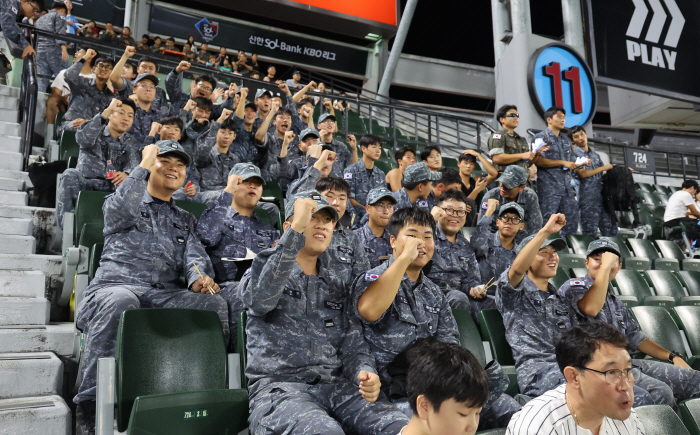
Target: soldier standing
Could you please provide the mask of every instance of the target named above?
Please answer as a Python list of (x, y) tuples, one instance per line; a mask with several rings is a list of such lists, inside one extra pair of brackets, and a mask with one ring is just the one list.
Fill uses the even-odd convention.
[[(65, 41), (52, 37), (41, 35), (37, 35), (37, 59), (36, 66), (38, 78), (38, 90), (41, 92), (46, 92), (48, 87), (49, 80), (53, 78), (62, 70), (68, 68), (68, 62), (69, 56), (67, 50), (67, 45)], [(37, 29), (61, 35), (66, 35), (67, 25), (65, 19), (67, 12), (67, 8), (65, 4), (61, 2), (54, 2), (52, 5), (52, 10), (37, 19), (35, 25)]]

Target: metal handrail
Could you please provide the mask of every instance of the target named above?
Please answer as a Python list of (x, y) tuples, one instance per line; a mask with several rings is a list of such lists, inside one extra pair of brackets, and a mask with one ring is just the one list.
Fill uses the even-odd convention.
[[(23, 170), (27, 169), (29, 157), (32, 150), (32, 140), (34, 136), (34, 129), (36, 116), (37, 104), (38, 84), (36, 70), (35, 55), (30, 55), (25, 58), (23, 64), (18, 113), (17, 117), (17, 121), (21, 126), (22, 135), (20, 143), (20, 151), (23, 157)], [(33, 46), (35, 41), (28, 29), (25, 29), (25, 35)]]

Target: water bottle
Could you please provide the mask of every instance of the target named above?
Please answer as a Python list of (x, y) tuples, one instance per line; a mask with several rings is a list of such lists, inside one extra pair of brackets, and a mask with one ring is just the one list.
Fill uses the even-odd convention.
[(115, 177), (117, 171), (113, 164), (111, 160), (106, 161), (106, 180), (110, 180)]

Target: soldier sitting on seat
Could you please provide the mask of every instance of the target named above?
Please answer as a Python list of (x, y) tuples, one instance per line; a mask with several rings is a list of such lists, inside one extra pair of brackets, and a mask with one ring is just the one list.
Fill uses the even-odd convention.
[(390, 240), (390, 235), (386, 228), (393, 213), (396, 201), (390, 190), (384, 187), (379, 187), (371, 190), (367, 196), (367, 204), (365, 207), (368, 217), (368, 222), (354, 232), (359, 235), (362, 241), (371, 268), (376, 268), (392, 254), (392, 250)]
[(421, 162), (410, 165), (406, 168), (402, 182), (402, 188), (394, 193), (394, 196), (397, 201), (395, 208), (397, 210), (408, 207), (415, 206), (422, 207), (430, 211), (427, 199), (432, 190), (432, 184), (442, 178), (441, 172), (429, 169), (425, 162)]
[[(94, 433), (97, 363), (100, 358), (113, 357), (120, 316), (125, 310), (143, 307), (189, 308), (213, 310), (219, 315), (226, 340), (228, 337), (228, 308), (225, 300), (218, 295), (219, 287), (210, 276), (212, 272), (211, 262), (195, 232), (196, 221), (193, 215), (175, 205), (172, 195), (184, 182), (189, 157), (176, 141), (161, 141), (144, 149), (142, 162), (122, 182), (115, 193), (108, 197), (103, 206), (105, 243), (99, 267), (90, 285), (85, 289), (84, 298), (76, 309), (76, 327), (86, 335), (80, 373), (80, 387), (74, 401), (78, 406), (79, 425), (85, 433)], [(195, 266), (205, 275), (200, 277)]]
[(351, 188), (350, 202), (353, 206), (356, 216), (361, 217), (366, 214), (365, 207), (367, 204), (367, 195), (373, 188), (386, 186), (386, 174), (374, 164), (381, 157), (382, 149), (381, 139), (377, 136), (367, 134), (360, 137), (360, 148), (362, 152), (362, 159), (359, 161), (350, 165), (345, 169), (343, 178), (347, 181)]

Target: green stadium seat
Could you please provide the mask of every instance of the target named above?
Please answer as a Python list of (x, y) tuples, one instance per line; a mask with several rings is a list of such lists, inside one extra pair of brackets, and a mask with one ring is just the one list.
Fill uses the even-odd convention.
[(637, 257), (633, 256), (627, 245), (623, 239), (618, 236), (616, 237), (601, 237), (609, 240), (617, 244), (620, 250), (622, 264), (624, 269), (629, 269), (639, 271), (651, 270), (652, 264), (650, 259)]
[(657, 297), (661, 296), (674, 298), (679, 305), (696, 305), (700, 306), (700, 297), (696, 296), (687, 296), (680, 281), (673, 272), (665, 270), (650, 270), (643, 273), (654, 289)]
[(556, 275), (548, 280), (552, 285), (558, 289), (567, 281), (571, 278), (568, 272), (568, 268), (562, 267), (561, 266), (557, 268)]
[(653, 186), (653, 185), (646, 183), (636, 183), (640, 191), (647, 192), (654, 192), (655, 190)]
[(668, 188), (671, 193), (672, 194), (682, 189), (678, 186), (668, 186)]
[(193, 214), (197, 220), (199, 219), (204, 211), (208, 208), (206, 204), (192, 201), (182, 200), (176, 200), (175, 205)]
[(681, 420), (671, 407), (667, 405), (647, 405), (635, 408), (636, 413), (645, 430), (645, 435), (690, 435), (687, 429)]
[(581, 278), (585, 277), (588, 273), (588, 272), (587, 268), (583, 267), (584, 268), (571, 268), (570, 273), (571, 278)]
[(380, 159), (380, 160), (375, 161), (375, 165), (380, 169), (386, 174), (390, 171), (395, 167), (399, 167), (395, 163), (394, 165), (388, 160), (384, 160)]
[(616, 296), (623, 304), (627, 309), (640, 305), (640, 302), (636, 297), (632, 296), (623, 296), (617, 295), (619, 296)]
[(700, 435), (700, 399), (695, 399), (681, 401), (678, 405), (682, 420), (691, 435)]
[(671, 258), (662, 258), (650, 240), (646, 239), (640, 239), (632, 238), (627, 240), (630, 246), (637, 257), (647, 258), (651, 260), (654, 269), (663, 270), (680, 270), (680, 264), (678, 260)]
[[(630, 309), (643, 332), (652, 340), (664, 348), (683, 352), (685, 348), (682, 336), (675, 322), (668, 311), (662, 307), (650, 306), (637, 306)], [(689, 366), (697, 370), (700, 366), (700, 360), (695, 356), (687, 356), (686, 361)]]
[(567, 268), (585, 268), (585, 255), (573, 254), (564, 253), (559, 255), (559, 263), (560, 267), (563, 266)]
[(695, 271), (700, 271), (700, 259), (692, 259), (686, 258), (679, 246), (674, 241), (666, 240), (654, 240), (663, 258), (669, 258), (679, 260), (682, 270)]
[(65, 113), (66, 112), (61, 112), (59, 111), (56, 116), (55, 118), (54, 125), (53, 138), (54, 140), (58, 140), (58, 126), (60, 126), (63, 120)]
[(696, 306), (679, 306), (671, 309), (671, 315), (679, 329), (684, 331), (691, 353), (695, 355), (700, 355), (700, 307)]
[(572, 248), (575, 254), (581, 255), (585, 256), (589, 245), (594, 239), (590, 235), (572, 234), (567, 234), (566, 237), (568, 245)]
[[(218, 316), (214, 311), (186, 309), (157, 308), (126, 310), (121, 316), (116, 343), (116, 413), (117, 427), (120, 432), (125, 431), (132, 416), (145, 428), (140, 433), (176, 433), (180, 434), (237, 433), (246, 427), (249, 407), (240, 394), (225, 393), (217, 394), (216, 390), (227, 390), (228, 382), (226, 345)], [(208, 409), (211, 419), (190, 417), (185, 411)], [(150, 432), (146, 428), (159, 421), (161, 428)], [(162, 408), (171, 404), (171, 409), (154, 412), (158, 407)], [(219, 428), (211, 427), (215, 422), (227, 426)], [(179, 418), (173, 418), (175, 412), (179, 413)], [(183, 393), (191, 393), (186, 399)], [(218, 397), (219, 401), (213, 401), (212, 397)], [(153, 400), (152, 395), (160, 396)]]
[(246, 333), (247, 315), (247, 311), (243, 310), (239, 315), (237, 333), (237, 352), (240, 356), (241, 376), (242, 384), (247, 387), (247, 381), (245, 381), (245, 369), (247, 365), (247, 337)]
[(64, 131), (61, 136), (59, 143), (59, 155), (62, 160), (67, 160), (70, 156), (78, 158), (79, 152), (79, 146), (76, 140), (76, 132), (72, 131)]
[(98, 269), (101, 257), (103, 251), (104, 245), (103, 243), (97, 243), (93, 245), (93, 246), (90, 252), (89, 262), (88, 269), (88, 283), (94, 278), (97, 268)]
[(475, 232), (476, 228), (477, 227), (463, 227), (461, 230), (461, 234), (468, 240), (470, 240), (471, 237), (474, 232)]
[(501, 314), (497, 309), (489, 309), (479, 311), (479, 316), (482, 339), (489, 342), (493, 356), (502, 366), (514, 366), (515, 364), (512, 355), (512, 351), (509, 344), (506, 339), (505, 332), (505, 328)]
[(665, 207), (661, 206), (653, 206), (655, 207), (650, 207), (651, 210), (653, 215), (658, 218), (663, 219), (663, 218), (665, 211)]
[(684, 286), (687, 290), (689, 295), (694, 296), (700, 296), (700, 272), (694, 271), (678, 271), (674, 272), (679, 280)]
[(81, 246), (91, 247), (97, 243), (104, 243), (104, 238), (103, 234), (104, 226), (104, 222), (88, 222), (83, 225), (79, 239), (78, 245)]
[(67, 151), (63, 154), (65, 154), (61, 160), (63, 160), (67, 161), (66, 169), (67, 168), (73, 168), (73, 169), (77, 167), (78, 157), (79, 156), (72, 156), (68, 155), (68, 151)]
[(370, 120), (365, 118), (364, 121), (367, 131), (368, 132), (374, 135), (384, 137), (389, 137), (387, 133), (387, 129), (379, 124), (377, 120), (375, 119)]
[(618, 290), (619, 294), (623, 296), (631, 296), (636, 297), (638, 301), (643, 301), (645, 297), (654, 296), (649, 285), (639, 271), (631, 270), (626, 270), (624, 269), (619, 271), (612, 283)]
[(640, 221), (644, 224), (648, 225), (651, 229), (651, 233), (646, 236), (651, 240), (655, 240), (664, 238), (664, 232), (663, 221), (662, 217), (655, 216), (651, 208), (644, 204), (640, 205), (639, 213)]
[(645, 203), (650, 206), (661, 206), (663, 205), (663, 201), (655, 191), (651, 192), (649, 192), (641, 191), (641, 197), (644, 203)]
[(482, 341), (479, 330), (468, 310), (458, 309), (452, 309), (452, 312), (458, 327), (460, 338), (460, 342), (461, 346), (469, 350), (479, 361), (482, 366), (486, 366), (486, 358)]
[(107, 192), (87, 191), (82, 191), (78, 193), (74, 214), (74, 238), (73, 245), (78, 246), (80, 234), (85, 223), (102, 223), (104, 226), (104, 217), (102, 209), (106, 196), (111, 194)]
[(263, 187), (262, 201), (263, 200), (270, 202), (275, 202), (275, 199), (278, 203), (278, 207), (283, 211), (284, 205), (284, 195), (279, 185), (275, 182), (271, 181), (267, 181)]
[(668, 197), (669, 196), (673, 193), (667, 186), (659, 184), (655, 184), (654, 187), (657, 193), (664, 195)]
[(444, 167), (448, 167), (456, 170), (459, 171), (458, 162), (458, 160), (453, 158), (447, 157), (442, 157), (442, 162)]

